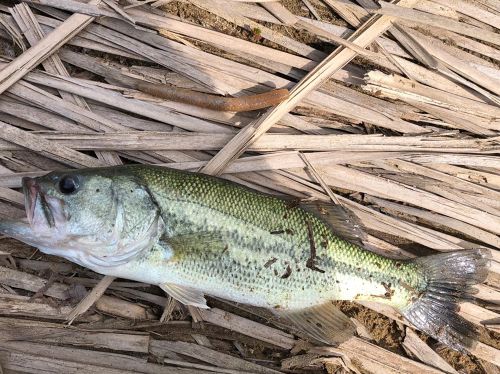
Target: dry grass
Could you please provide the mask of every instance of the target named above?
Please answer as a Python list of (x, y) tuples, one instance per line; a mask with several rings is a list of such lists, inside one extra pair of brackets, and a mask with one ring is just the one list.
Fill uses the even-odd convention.
[[(188, 310), (152, 286), (98, 275), (5, 238), (0, 238), (0, 373), (129, 373), (210, 373), (342, 372), (377, 373), (499, 372), (500, 235), (500, 33), (500, 8), (494, 0), (403, 0), (377, 5), (373, 0), (253, 2), (209, 0), (167, 1), (32, 0), (0, 6), (0, 38), (2, 49), (0, 85), (0, 219), (22, 216), (23, 197), (19, 190), (22, 177), (42, 174), (54, 169), (111, 165), (133, 162), (158, 164), (219, 175), (269, 193), (338, 201), (351, 209), (369, 230), (366, 246), (387, 256), (412, 257), (438, 251), (485, 246), (493, 249), (493, 264), (487, 281), (478, 287), (477, 304), (463, 303), (459, 313), (482, 329), (481, 342), (467, 355), (456, 354), (415, 332), (394, 309), (370, 303), (340, 305), (358, 324), (358, 336), (335, 348), (311, 346), (270, 322), (265, 312), (211, 299), (212, 310)], [(290, 98), (267, 111), (244, 113), (217, 112), (184, 103), (162, 100), (132, 89), (129, 83), (137, 79), (217, 94), (239, 96), (281, 88), (290, 88)]]

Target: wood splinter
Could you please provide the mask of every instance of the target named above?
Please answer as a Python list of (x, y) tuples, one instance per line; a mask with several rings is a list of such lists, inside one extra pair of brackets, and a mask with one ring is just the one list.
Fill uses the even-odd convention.
[(289, 93), (287, 89), (277, 89), (263, 93), (239, 97), (224, 97), (166, 85), (146, 82), (136, 82), (134, 89), (138, 90), (156, 97), (178, 102), (189, 104), (200, 107), (217, 111), (242, 112), (251, 111), (277, 105), (289, 97)]

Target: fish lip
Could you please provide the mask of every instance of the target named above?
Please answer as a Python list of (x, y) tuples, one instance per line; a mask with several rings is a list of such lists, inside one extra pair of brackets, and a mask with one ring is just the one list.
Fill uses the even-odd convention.
[[(64, 205), (65, 207), (64, 201), (56, 197), (43, 192), (41, 187), (36, 178), (24, 177), (22, 179), (22, 183), (25, 200), (25, 208), (28, 222), (33, 229), (39, 230), (42, 228), (57, 228), (58, 225), (63, 224), (69, 219), (69, 215), (65, 212)], [(35, 216), (37, 204), (39, 204), (43, 214)]]
[(35, 178), (23, 177), (22, 180), (22, 184), (25, 200), (25, 208), (27, 216), (28, 221), (31, 227), (34, 223), (34, 216), (36, 204), (40, 194), (40, 187), (37, 183)]

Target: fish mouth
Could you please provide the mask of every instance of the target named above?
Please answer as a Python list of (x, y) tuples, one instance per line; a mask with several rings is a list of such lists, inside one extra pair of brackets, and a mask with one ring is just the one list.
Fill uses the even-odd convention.
[[(25, 177), (22, 179), (22, 183), (25, 200), (25, 208), (29, 224), (32, 228), (39, 227), (41, 225), (53, 228), (60, 224), (67, 222), (68, 216), (65, 214), (64, 203), (61, 199), (43, 193), (41, 188), (36, 178)], [(41, 209), (41, 213), (37, 210), (37, 206)]]

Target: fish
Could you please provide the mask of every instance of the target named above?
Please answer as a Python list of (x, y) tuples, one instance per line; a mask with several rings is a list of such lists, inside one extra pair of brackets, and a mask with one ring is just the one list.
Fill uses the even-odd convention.
[(208, 308), (206, 295), (266, 309), (317, 343), (336, 345), (350, 338), (356, 332), (353, 323), (335, 304), (336, 300), (376, 302), (394, 307), (417, 328), (455, 350), (463, 351), (473, 346), (477, 340), (477, 331), (472, 324), (457, 314), (459, 301), (473, 299), (475, 285), (486, 279), (491, 256), (486, 248), (446, 252), (412, 259), (390, 259), (365, 249), (366, 233), (356, 216), (342, 206), (315, 201), (303, 201), (266, 194), (221, 178), (158, 166), (133, 164), (113, 167), (56, 171), (37, 178), (22, 178), (27, 218), (0, 222), (0, 232), (37, 248), (43, 253), (58, 256), (102, 274), (158, 285), (174, 299), (188, 306)]

